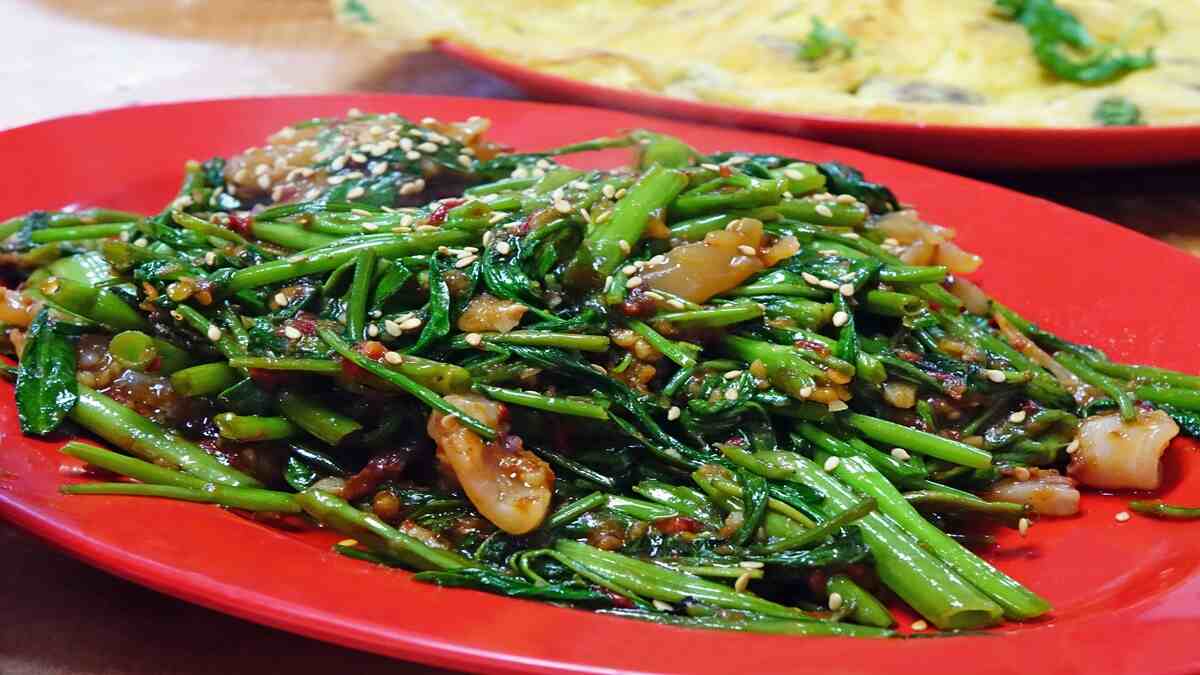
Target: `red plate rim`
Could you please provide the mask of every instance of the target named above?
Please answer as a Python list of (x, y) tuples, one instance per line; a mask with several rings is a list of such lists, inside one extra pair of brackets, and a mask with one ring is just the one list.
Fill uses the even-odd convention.
[[(670, 117), (812, 137), (936, 165), (975, 169), (1061, 169), (1112, 166), (1169, 164), (1200, 160), (1200, 124), (1128, 127), (1032, 127), (957, 125), (873, 120), (813, 114), (779, 112), (669, 97), (664, 95), (609, 87), (533, 69), (488, 53), (473, 46), (447, 39), (436, 39), (431, 43), (440, 51), (548, 99), (602, 106)], [(1051, 148), (1031, 149), (1029, 154), (1017, 154), (1013, 144), (1052, 143)], [(1192, 143), (1192, 150), (1179, 144)], [(924, 142), (912, 143), (914, 136)], [(1090, 152), (1075, 154), (1089, 148)]]
[[(908, 673), (916, 660), (937, 675), (959, 673), (965, 665), (979, 675), (1028, 672), (1031, 663), (1056, 673), (1183, 675), (1200, 672), (1200, 657), (1190, 644), (1200, 626), (1200, 541), (1180, 535), (1179, 525), (1139, 519), (1115, 527), (1111, 516), (1123, 507), (1126, 497), (1089, 495), (1084, 520), (1040, 523), (1033, 531), (1043, 540), (1031, 549), (1010, 535), (1002, 544), (1026, 557), (1046, 553), (1056, 542), (1074, 551), (1073, 568), (1051, 569), (1053, 583), (1087, 585), (1080, 600), (1051, 620), (977, 636), (901, 641), (862, 641), (732, 634), (663, 627), (467, 591), (441, 589), (412, 582), (408, 576), (330, 554), (327, 535), (292, 536), (208, 506), (117, 497), (69, 498), (59, 495), (57, 444), (18, 436), (9, 385), (1, 385), (0, 407), (0, 515), (98, 567), (163, 592), (254, 621), (356, 648), (438, 665), (511, 672), (728, 672), (733, 669), (801, 673)], [(1183, 305), (1190, 296), (1177, 282), (1195, 276), (1200, 264), (1182, 252), (1092, 217), (1003, 189), (899, 161), (803, 140), (567, 106), (443, 97), (348, 95), (217, 100), (126, 108), (47, 121), (0, 133), (0, 152), (40, 150), (42, 161), (59, 168), (88, 161), (75, 152), (81, 140), (117, 170), (103, 181), (131, 190), (154, 188), (154, 203), (166, 202), (179, 172), (162, 135), (201, 119), (232, 134), (209, 145), (178, 141), (217, 152), (256, 142), (264, 132), (296, 119), (340, 112), (350, 107), (458, 117), (480, 113), (497, 119), (496, 134), (504, 141), (505, 124), (523, 122), (517, 134), (536, 135), (523, 148), (559, 136), (641, 126), (681, 135), (704, 148), (760, 148), (856, 163), (944, 222), (964, 225), (963, 243), (984, 253), (997, 270), (1014, 263), (1027, 267), (983, 276), (989, 290), (1066, 337), (1093, 340), (1120, 356), (1200, 372), (1200, 358), (1187, 336), (1200, 328), (1196, 318), (1159, 311), (1159, 306)], [(0, 213), (63, 203), (92, 176), (80, 172), (55, 189), (12, 169), (13, 191), (0, 198)], [(1051, 307), (1020, 301), (1031, 280), (1069, 289), (1100, 287), (1108, 293), (1103, 303), (1079, 294), (1057, 299)], [(1200, 452), (1174, 458), (1190, 469), (1173, 483), (1167, 496), (1200, 501)], [(1153, 569), (1130, 566), (1127, 573), (1093, 584), (1087, 567), (1108, 557), (1138, 561), (1154, 554)], [(1055, 243), (1087, 240), (1097, 265), (1045, 272), (1063, 257)], [(1047, 224), (1028, 233), (1034, 248), (983, 228), (1038, 218)], [(155, 160), (156, 182), (128, 186), (119, 147), (132, 162)], [(1142, 340), (1117, 329), (1125, 318), (1138, 327)], [(366, 599), (400, 600), (394, 607), (362, 602)], [(1126, 317), (1100, 310), (1119, 305)], [(1026, 564), (1018, 559), (1004, 559), (1003, 567)], [(314, 568), (321, 570), (319, 587), (313, 588)], [(54, 189), (68, 196), (49, 202)]]

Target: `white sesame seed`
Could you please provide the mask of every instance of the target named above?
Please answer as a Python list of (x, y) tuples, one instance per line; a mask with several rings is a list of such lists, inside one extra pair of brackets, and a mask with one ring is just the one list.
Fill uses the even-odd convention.
[(457, 156), (457, 162), (465, 167), (469, 167), (471, 164), (471, 158), (464, 154), (462, 154)]
[(660, 600), (654, 599), (652, 605), (657, 609), (664, 612), (670, 612), (674, 610), (674, 607), (670, 604)]
[(412, 150), (414, 144), (411, 138), (404, 137), (399, 140), (399, 146), (402, 151), (407, 152)]
[(739, 156), (734, 156), (728, 159), (725, 163), (732, 165), (740, 164), (749, 161), (749, 157), (743, 156), (737, 155)]
[(375, 176), (379, 176), (383, 174), (387, 171), (389, 166), (387, 162), (379, 162), (374, 164), (371, 170), (371, 174)]
[(735, 581), (733, 588), (737, 592), (745, 592), (753, 576), (751, 572), (747, 571), (739, 576)]
[(622, 239), (618, 241), (618, 246), (622, 253), (628, 255), (631, 250), (631, 246), (628, 241)]
[(592, 223), (592, 218), (590, 212), (586, 208), (580, 207), (578, 212), (582, 219), (587, 223)]
[(625, 284), (625, 287), (630, 289), (640, 287), (643, 283), (643, 279), (639, 276), (633, 276), (628, 279)]
[(727, 380), (731, 380), (736, 379), (742, 375), (742, 370), (731, 370), (724, 373), (723, 377)]
[(1010, 422), (1017, 423), (1021, 423), (1025, 421), (1027, 416), (1026, 412), (1022, 410), (1010, 414), (1008, 418)]
[(739, 393), (736, 385), (729, 387), (724, 393), (724, 399), (732, 401), (737, 400), (739, 396)]
[(1018, 525), (1018, 531), (1020, 536), (1024, 537), (1027, 533), (1031, 524), (1028, 518), (1019, 518)]
[(840, 327), (845, 325), (849, 320), (849, 315), (844, 311), (839, 310), (834, 314), (832, 318), (832, 322), (835, 327)]
[(846, 297), (850, 297), (854, 295), (855, 291), (854, 285), (850, 283), (845, 283), (839, 286), (838, 290), (841, 295)]
[(765, 566), (763, 562), (757, 561), (740, 561), (737, 565), (745, 569), (761, 569)]
[(627, 192), (627, 188), (620, 188), (614, 195), (615, 199), (620, 199), (625, 196)]
[(341, 183), (346, 179), (345, 176), (337, 175), (339, 176), (329, 176), (326, 181), (329, 185), (337, 185)]
[(367, 332), (368, 336), (373, 337), (377, 337), (380, 332), (378, 325), (374, 324), (367, 325)]
[(786, 169), (783, 173), (788, 179), (795, 180), (803, 180), (805, 177), (801, 172), (795, 169)]
[(413, 161), (421, 159), (422, 156), (421, 153), (415, 150), (411, 150), (405, 153), (406, 159)]
[(1073, 454), (1078, 451), (1081, 442), (1077, 439), (1073, 439), (1065, 448), (1066, 453)]
[(439, 147), (435, 143), (429, 142), (425, 142), (416, 146), (416, 149), (422, 152), (427, 153), (433, 153), (438, 151)]
[(630, 264), (631, 265), (626, 265), (620, 270), (625, 274), (631, 276), (636, 274), (638, 270), (637, 266)]
[(364, 223), (362, 226), (364, 230), (371, 231), (375, 231), (379, 229), (379, 225), (376, 223)]
[(554, 205), (555, 210), (560, 213), (565, 214), (570, 213), (573, 209), (572, 205), (564, 199), (559, 199), (555, 200)]
[(1031, 476), (1029, 469), (1025, 467), (1018, 467), (1013, 470), (1013, 477), (1018, 481), (1028, 481)]
[(984, 371), (985, 374), (988, 380), (995, 383), (1002, 383), (1006, 381), (1006, 375), (1002, 370), (989, 369)]
[(340, 156), (331, 163), (330, 168), (334, 172), (342, 170), (345, 166), (348, 158), (345, 156)]
[(828, 606), (831, 611), (836, 611), (842, 607), (844, 602), (843, 598), (839, 592), (832, 592), (828, 598)]
[(814, 388), (811, 386), (805, 386), (798, 392), (802, 398), (809, 398), (814, 392)]
[(682, 310), (686, 308), (686, 304), (677, 299), (672, 298), (672, 299), (667, 300), (667, 304), (671, 307), (678, 310)]
[(923, 631), (927, 629), (928, 625), (926, 621), (922, 620), (916, 620), (911, 625), (911, 629), (914, 631)]
[(602, 193), (604, 197), (611, 199), (615, 195), (616, 189), (611, 185), (607, 184), (602, 187)]
[(210, 251), (205, 254), (205, 263), (210, 266), (215, 265), (217, 261), (215, 252)]
[(681, 415), (681, 409), (677, 406), (671, 406), (667, 412), (667, 419), (671, 421), (677, 420)]
[(820, 287), (831, 290), (839, 290), (839, 285), (837, 282), (830, 280), (821, 280), (817, 283)]
[(352, 200), (361, 197), (365, 194), (365, 189), (360, 186), (356, 186), (347, 192), (346, 198)]
[(405, 320), (398, 325), (401, 330), (412, 330), (421, 326), (422, 324), (422, 320), (418, 318), (414, 317)]
[(269, 175), (265, 174), (258, 177), (256, 182), (259, 187), (264, 190), (268, 189), (271, 184), (271, 178)]
[(395, 365), (403, 363), (403, 357), (400, 353), (393, 351), (387, 351), (384, 355), (384, 359), (387, 363)]
[(738, 245), (738, 251), (747, 256), (752, 256), (757, 254), (757, 250), (752, 246), (746, 244)]
[(831, 472), (835, 471), (840, 464), (840, 459), (835, 456), (831, 456), (824, 462), (823, 466), (824, 472)]
[(219, 341), (222, 337), (222, 332), (220, 328), (215, 325), (210, 324), (207, 330), (207, 336), (211, 341), (215, 342)]
[(895, 459), (899, 461), (905, 461), (910, 460), (911, 456), (906, 450), (902, 448), (896, 447), (891, 450), (891, 456)]
[(502, 255), (506, 255), (510, 253), (511, 249), (510, 244), (506, 241), (500, 241), (495, 244), (494, 248), (497, 252)]
[(389, 335), (395, 336), (399, 336), (403, 331), (398, 323), (390, 319), (384, 320), (384, 328)]
[(455, 262), (453, 266), (458, 269), (461, 269), (466, 267), (473, 263), (478, 259), (477, 255), (472, 254), (460, 258)]
[(288, 339), (295, 340), (300, 339), (303, 335), (298, 329), (292, 326), (287, 326), (284, 330), (284, 334)]
[(817, 214), (827, 218), (832, 218), (833, 214), (832, 210), (827, 206), (823, 204), (819, 204), (813, 209)]
[(478, 347), (482, 342), (482, 336), (477, 333), (468, 333), (465, 337), (466, 342), (470, 345), (474, 347)]
[(598, 364), (591, 364), (591, 366), (594, 370), (603, 375), (607, 375), (606, 369)]
[(1115, 520), (1118, 522), (1125, 522), (1131, 520), (1131, 515), (1127, 512), (1123, 511), (1115, 514)]
[(836, 202), (843, 204), (853, 204), (857, 202), (857, 199), (853, 195), (845, 194), (841, 194), (836, 197)]
[(819, 285), (820, 279), (813, 274), (809, 272), (802, 272), (801, 276), (806, 282), (812, 285)]
[(831, 412), (839, 412), (848, 409), (848, 405), (844, 402), (840, 400), (836, 399), (828, 403), (828, 410)]

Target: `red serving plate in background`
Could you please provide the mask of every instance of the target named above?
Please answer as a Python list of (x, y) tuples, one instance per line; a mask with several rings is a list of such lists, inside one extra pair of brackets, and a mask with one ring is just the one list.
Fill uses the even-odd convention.
[[(1054, 616), (1042, 621), (1001, 627), (983, 635), (928, 639), (864, 640), (750, 635), (659, 626), (465, 590), (445, 589), (413, 582), (407, 574), (334, 555), (331, 533), (282, 531), (208, 505), (112, 496), (66, 497), (56, 491), (66, 476), (54, 442), (21, 437), (8, 383), (0, 388), (0, 515), (102, 569), (177, 597), (262, 623), (340, 644), (430, 664), (491, 671), (854, 674), (910, 673), (991, 675), (1042, 672), (1100, 675), (1187, 675), (1200, 672), (1200, 540), (1193, 526), (1135, 517), (1124, 524), (1113, 520), (1129, 497), (1085, 494), (1081, 517), (1037, 522), (1025, 540), (1006, 530), (989, 559), (1055, 603)], [(679, 135), (703, 150), (738, 149), (848, 162), (895, 189), (904, 201), (919, 205), (926, 219), (960, 229), (960, 243), (986, 257), (977, 278), (993, 295), (1066, 337), (1095, 343), (1116, 357), (1200, 373), (1200, 316), (1192, 312), (1200, 261), (1121, 227), (1034, 198), (907, 163), (804, 140), (577, 107), (457, 98), (351, 95), (345, 96), (245, 99), (137, 107), (55, 120), (0, 133), (0, 216), (79, 203), (153, 212), (174, 195), (185, 160), (235, 152), (292, 121), (341, 114), (351, 107), (454, 120), (478, 114), (492, 118), (496, 139), (530, 151), (636, 126)], [(1200, 504), (1200, 453), (1177, 444), (1168, 451), (1166, 498)], [(617, 152), (587, 158), (592, 163), (615, 163)]]
[(1163, 165), (1200, 161), (1200, 125), (1087, 128), (1036, 128), (971, 126), (880, 121), (763, 110), (668, 97), (664, 95), (605, 86), (539, 71), (512, 61), (508, 61), (463, 44), (438, 39), (433, 45), (440, 51), (505, 80), (532, 95), (550, 101), (586, 104), (808, 137), (943, 167), (979, 170), (1031, 170)]

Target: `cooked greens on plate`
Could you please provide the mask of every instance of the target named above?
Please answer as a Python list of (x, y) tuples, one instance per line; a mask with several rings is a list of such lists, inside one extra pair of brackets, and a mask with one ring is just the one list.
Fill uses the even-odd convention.
[[(354, 559), (417, 571), (416, 579), (674, 625), (799, 635), (892, 636), (897, 599), (939, 629), (976, 629), (1051, 613), (1048, 601), (978, 556), (998, 526), (1027, 534), (1036, 520), (1076, 514), (1082, 486), (1154, 490), (1161, 481), (1159, 459), (1176, 434), (1200, 435), (1200, 376), (1111, 361), (1103, 352), (1046, 332), (966, 279), (982, 260), (954, 244), (952, 230), (923, 221), (888, 189), (848, 165), (745, 152), (700, 153), (679, 139), (639, 130), (538, 152), (514, 153), (486, 140), (484, 119), (453, 123), (356, 112), (295, 124), (237, 156), (187, 164), (180, 193), (155, 215), (98, 209), (32, 213), (0, 223), (4, 269), (20, 286), (0, 291), (4, 344), (20, 361), (9, 367), (22, 431), (35, 436), (74, 437), (61, 451), (102, 473), (62, 487), (70, 495), (150, 496), (205, 503), (330, 528), (345, 535), (335, 550)], [(561, 156), (628, 147), (632, 162), (611, 170), (577, 170)], [(1161, 518), (1195, 519), (1196, 509), (1137, 501), (1135, 512)]]

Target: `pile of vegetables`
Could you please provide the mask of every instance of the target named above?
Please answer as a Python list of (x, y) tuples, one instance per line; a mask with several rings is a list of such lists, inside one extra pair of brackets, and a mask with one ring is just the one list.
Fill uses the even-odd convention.
[[(1076, 513), (1079, 483), (1106, 488), (1157, 488), (1160, 455), (1179, 430), (1200, 435), (1200, 377), (1122, 363), (1042, 330), (965, 279), (981, 261), (953, 244), (953, 231), (923, 222), (888, 190), (849, 166), (735, 151), (704, 155), (678, 140), (642, 130), (538, 153), (510, 153), (484, 140), (485, 120), (453, 123), (358, 113), (293, 125), (240, 156), (189, 164), (180, 194), (156, 216), (101, 210), (29, 214), (0, 224), (5, 271), (21, 283), (0, 297), (5, 343), (21, 360), (10, 368), (22, 429), (30, 435), (91, 435), (119, 451), (71, 440), (61, 451), (109, 474), (109, 481), (66, 484), (67, 494), (164, 496), (319, 524), (349, 536), (336, 549), (347, 556), (417, 571), (417, 579), (676, 625), (802, 635), (890, 636), (896, 622), (888, 605), (899, 599), (940, 629), (973, 629), (1046, 615), (1049, 603), (972, 552), (990, 541), (989, 525), (1027, 530), (1035, 519)], [(557, 160), (561, 155), (611, 147), (633, 148), (634, 163), (609, 171), (575, 169)], [(1189, 518), (1195, 511), (1148, 503), (1139, 512)]]

